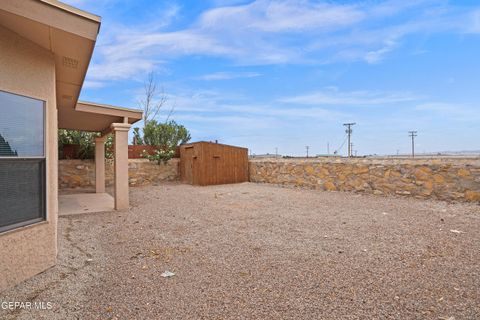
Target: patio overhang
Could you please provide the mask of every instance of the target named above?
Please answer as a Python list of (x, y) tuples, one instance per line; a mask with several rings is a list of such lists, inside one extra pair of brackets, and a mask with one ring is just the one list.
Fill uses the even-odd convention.
[(106, 135), (112, 133), (114, 137), (113, 141), (114, 167), (114, 205), (115, 209), (127, 209), (129, 205), (128, 178), (128, 132), (132, 124), (142, 119), (142, 110), (130, 109), (108, 105), (89, 102), (78, 102), (76, 106), (73, 110), (68, 109), (61, 113), (58, 118), (58, 127), (62, 129), (70, 129), (97, 132), (102, 134), (95, 139), (95, 164), (96, 186), (96, 194), (105, 194), (105, 151)]
[(67, 109), (60, 113), (58, 119), (58, 127), (64, 129), (72, 129), (86, 131), (100, 132), (102, 134), (95, 141), (95, 163), (96, 185), (96, 194), (105, 194), (105, 151), (106, 135), (112, 133), (114, 136), (113, 142), (114, 164), (114, 205), (115, 209), (127, 209), (129, 205), (128, 178), (128, 132), (132, 124), (142, 119), (143, 112), (140, 110), (130, 109), (108, 105), (89, 102), (78, 102), (73, 110)]
[(132, 124), (142, 119), (142, 110), (130, 109), (108, 105), (82, 101), (79, 101), (74, 109), (68, 109), (58, 114), (58, 126), (62, 129), (69, 129), (86, 131), (99, 132), (103, 135), (111, 131), (111, 125), (114, 123), (123, 123)]

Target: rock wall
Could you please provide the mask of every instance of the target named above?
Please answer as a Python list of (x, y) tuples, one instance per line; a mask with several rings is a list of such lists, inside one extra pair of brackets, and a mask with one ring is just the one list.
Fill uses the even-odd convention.
[[(145, 159), (129, 159), (129, 182), (130, 186), (143, 186), (155, 184), (165, 181), (171, 181), (178, 180), (179, 176), (179, 171), (178, 169), (179, 159), (171, 159), (167, 164), (158, 164)], [(95, 164), (94, 160), (59, 160), (59, 188), (63, 189), (78, 188), (91, 188), (95, 187)], [(113, 161), (107, 161), (106, 166), (106, 186), (113, 186)]]
[(480, 159), (410, 159), (358, 159), (320, 158), (322, 159), (293, 160), (285, 159), (253, 160), (249, 161), (249, 173), (251, 182), (258, 182), (297, 186), (332, 191), (347, 191), (360, 192), (383, 195), (399, 195), (412, 196), (420, 198), (433, 198), (443, 200), (452, 200), (480, 202)]

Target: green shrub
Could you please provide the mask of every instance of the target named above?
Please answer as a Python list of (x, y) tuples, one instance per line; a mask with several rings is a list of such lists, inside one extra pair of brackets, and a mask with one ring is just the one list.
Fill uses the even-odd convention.
[(142, 142), (147, 145), (158, 146), (164, 149), (173, 149), (176, 147), (189, 141), (191, 138), (190, 134), (186, 128), (182, 125), (177, 124), (176, 122), (172, 120), (164, 123), (159, 123), (154, 120), (150, 120), (146, 125), (143, 130), (143, 137)]
[(175, 154), (175, 150), (167, 150), (157, 149), (152, 155), (148, 153), (144, 150), (142, 157), (143, 157), (151, 161), (153, 161), (157, 162), (157, 164), (165, 163), (169, 160), (172, 159)]
[[(58, 132), (58, 139), (59, 157), (62, 158), (63, 148), (65, 144), (79, 145), (78, 158), (81, 159), (93, 159), (95, 155), (95, 138), (101, 135), (95, 132), (88, 132), (75, 130), (71, 130), (59, 129)], [(109, 159), (113, 158), (113, 135), (108, 135), (105, 143), (106, 151), (106, 158)]]
[(172, 158), (175, 154), (175, 151), (178, 146), (187, 142), (191, 139), (190, 133), (188, 131), (183, 125), (179, 125), (173, 120), (163, 123), (159, 123), (155, 120), (150, 120), (145, 126), (143, 130), (143, 137), (140, 136), (139, 128), (134, 128), (134, 136), (137, 144), (141, 144), (154, 146), (158, 148), (152, 156), (145, 151), (142, 156), (152, 161), (156, 161), (158, 163), (165, 162)]

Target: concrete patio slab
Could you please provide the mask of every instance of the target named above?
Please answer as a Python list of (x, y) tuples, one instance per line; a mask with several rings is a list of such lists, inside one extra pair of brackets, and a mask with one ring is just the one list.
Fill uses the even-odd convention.
[(114, 198), (107, 193), (78, 193), (80, 194), (59, 195), (59, 216), (86, 213), (92, 213), (110, 211), (114, 210)]

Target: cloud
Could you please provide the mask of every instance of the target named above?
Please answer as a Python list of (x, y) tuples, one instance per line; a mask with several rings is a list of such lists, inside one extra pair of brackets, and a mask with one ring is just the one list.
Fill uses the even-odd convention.
[(96, 89), (104, 87), (106, 85), (105, 82), (99, 81), (90, 81), (88, 80), (83, 83), (83, 88), (94, 89)]
[(217, 72), (215, 73), (207, 74), (196, 78), (196, 79), (209, 81), (218, 80), (227, 80), (241, 78), (252, 78), (261, 76), (261, 74), (256, 72)]
[(302, 32), (312, 30), (330, 30), (351, 25), (360, 21), (365, 18), (365, 14), (355, 6), (347, 5), (337, 5), (325, 3), (319, 3), (315, 4), (308, 1), (283, 1), (275, 2), (263, 0), (259, 0), (250, 4), (239, 6), (232, 6), (217, 8), (208, 11), (201, 16), (199, 23), (200, 28), (217, 30), (221, 28), (233, 30), (237, 29), (266, 32)]
[(384, 59), (385, 55), (391, 51), (397, 46), (396, 42), (391, 40), (387, 40), (382, 48), (377, 50), (367, 52), (366, 56), (365, 54), (365, 59), (368, 63), (372, 64), (377, 63)]
[(414, 110), (425, 113), (426, 112), (433, 113), (446, 119), (474, 122), (480, 121), (480, 113), (478, 112), (478, 108), (472, 106), (459, 103), (457, 104), (453, 103), (441, 102), (426, 102), (428, 103), (418, 104)]
[(480, 33), (480, 9), (475, 11), (474, 11), (471, 16), (471, 25), (469, 29), (470, 32), (473, 33)]
[(156, 64), (157, 63), (153, 60), (142, 58), (123, 59), (114, 57), (110, 60), (101, 64), (94, 64), (89, 68), (88, 73), (87, 81), (98, 84), (107, 80), (121, 80), (130, 78), (140, 73), (146, 74), (153, 69)]
[[(391, 0), (350, 4), (323, 1), (291, 0), (275, 1), (257, 0), (250, 3), (217, 7), (204, 11), (189, 25), (176, 28), (173, 22), (181, 13), (181, 7), (172, 6), (162, 11), (164, 15), (132, 27), (118, 25), (107, 30), (107, 35), (101, 35), (102, 43), (96, 50), (96, 58), (88, 75), (88, 80), (103, 81), (128, 79), (144, 71), (185, 56), (217, 57), (226, 59), (235, 65), (318, 64), (335, 63), (341, 61), (364, 61), (368, 63), (381, 63), (392, 52), (401, 46), (410, 34), (423, 34), (428, 35), (443, 32), (480, 32), (480, 10), (473, 11), (432, 0)], [(225, 79), (229, 74), (216, 76)]]
[(234, 116), (238, 118), (247, 119), (255, 119), (259, 121), (266, 122), (272, 121), (277, 124), (288, 124), (294, 119), (302, 119), (315, 120), (319, 122), (347, 118), (351, 115), (335, 110), (330, 110), (317, 106), (303, 106), (299, 105), (293, 106), (275, 101), (268, 101), (264, 103), (253, 103), (250, 101), (245, 101), (245, 97), (238, 95), (234, 93), (209, 91), (198, 91), (193, 93), (186, 92), (168, 95), (168, 101), (172, 102), (175, 106), (173, 117), (175, 120), (179, 117), (193, 121), (203, 121), (203, 119), (208, 118), (208, 122), (213, 122), (217, 121), (220, 125), (228, 117)]
[(358, 106), (379, 105), (392, 104), (413, 101), (417, 101), (422, 97), (409, 93), (398, 93), (378, 92), (362, 91), (342, 92), (335, 88), (328, 88), (321, 91), (290, 97), (282, 98), (278, 101), (286, 103), (304, 105), (335, 105), (339, 106), (343, 105), (348, 106)]

